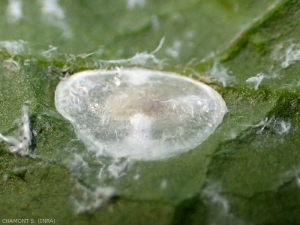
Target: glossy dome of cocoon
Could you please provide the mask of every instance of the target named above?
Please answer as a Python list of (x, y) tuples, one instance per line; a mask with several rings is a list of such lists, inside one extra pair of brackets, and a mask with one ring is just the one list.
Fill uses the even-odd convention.
[(138, 160), (159, 160), (168, 158), (195, 148), (211, 135), (222, 121), (227, 109), (225, 102), (217, 92), (207, 85), (176, 74), (136, 68), (129, 69), (85, 71), (73, 75), (58, 84), (55, 94), (55, 107), (61, 115), (72, 123), (79, 138), (84, 142), (88, 149), (100, 156), (119, 158), (123, 157)]

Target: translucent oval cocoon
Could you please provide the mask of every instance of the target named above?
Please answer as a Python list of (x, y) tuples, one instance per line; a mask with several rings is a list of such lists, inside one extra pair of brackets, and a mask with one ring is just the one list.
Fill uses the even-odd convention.
[(139, 160), (161, 160), (191, 150), (199, 145), (210, 136), (222, 121), (227, 109), (225, 102), (217, 92), (207, 85), (176, 74), (137, 68), (128, 69), (84, 71), (73, 75), (58, 84), (55, 94), (55, 107), (61, 115), (72, 123), (78, 136), (85, 144), (87, 148), (99, 156), (106, 156), (116, 158), (124, 157)]

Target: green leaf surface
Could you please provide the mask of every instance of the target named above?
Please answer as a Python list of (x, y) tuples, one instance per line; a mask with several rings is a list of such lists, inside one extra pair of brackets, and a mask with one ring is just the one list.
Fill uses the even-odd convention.
[[(262, 1), (215, 0), (211, 1), (186, 0), (170, 1), (81, 0), (75, 1), (1, 1), (0, 48), (0, 132), (4, 135), (18, 135), (23, 102), (30, 102), (30, 122), (33, 133), (32, 156), (24, 157), (11, 154), (5, 142), (0, 144), (0, 219), (3, 224), (8, 219), (55, 219), (56, 224), (298, 224), (300, 200), (299, 191), (300, 159), (298, 138), (300, 134), (300, 98), (298, 74), (300, 70), (300, 43), (298, 39), (300, 28), (300, 5), (298, 0)], [(54, 104), (55, 88), (60, 81), (76, 72), (92, 69), (112, 68), (117, 67), (145, 67), (151, 69), (175, 72), (209, 84), (221, 94), (227, 104), (228, 112), (217, 130), (203, 143), (191, 151), (165, 160), (148, 162), (114, 161), (110, 159), (95, 157), (77, 137), (73, 127), (56, 111)], [(76, 214), (76, 203), (89, 206), (97, 202), (96, 190), (99, 186), (115, 188), (114, 196), (104, 204), (83, 214)], [(101, 180), (101, 173), (115, 163), (126, 166), (120, 177), (106, 177)], [(138, 53), (154, 52), (161, 40), (165, 40), (158, 50), (146, 62), (139, 63), (130, 59)], [(21, 9), (21, 14), (17, 13), (16, 9)]]

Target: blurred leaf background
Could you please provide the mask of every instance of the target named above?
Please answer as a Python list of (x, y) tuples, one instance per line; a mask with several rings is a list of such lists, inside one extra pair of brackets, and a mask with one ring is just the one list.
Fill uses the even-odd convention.
[[(34, 1), (10, 0), (0, 2), (1, 17), (0, 30), (0, 132), (6, 135), (17, 135), (21, 106), (26, 101), (30, 101), (30, 120), (35, 134), (34, 149), (35, 158), (20, 157), (9, 154), (5, 145), (0, 144), (0, 218), (56, 219), (56, 224), (299, 224), (300, 191), (299, 187), (300, 159), (298, 138), (300, 134), (299, 126), (300, 98), (299, 92), (300, 50), (299, 29), (300, 19), (300, 5), (298, 0), (263, 0), (259, 1), (243, 0), (164, 0), (97, 0), (42, 0)], [(76, 215), (70, 198), (78, 193), (71, 173), (65, 162), (73, 153), (82, 154), (94, 171), (78, 178), (92, 187), (98, 184), (94, 180), (99, 168), (81, 142), (77, 140), (72, 126), (57, 113), (54, 106), (54, 94), (56, 86), (63, 77), (86, 69), (113, 68), (120, 65), (114, 63), (110, 64), (109, 60), (132, 58), (137, 53), (152, 52), (164, 36), (165, 40), (161, 48), (154, 56), (163, 63), (138, 65), (130, 64), (121, 66), (138, 66), (174, 72), (207, 83), (220, 92), (227, 104), (229, 111), (216, 132), (197, 148), (187, 153), (167, 160), (154, 162), (137, 162), (119, 179), (107, 181), (107, 185), (116, 187), (116, 197), (105, 206), (88, 215)], [(139, 180), (133, 179), (138, 174)]]

